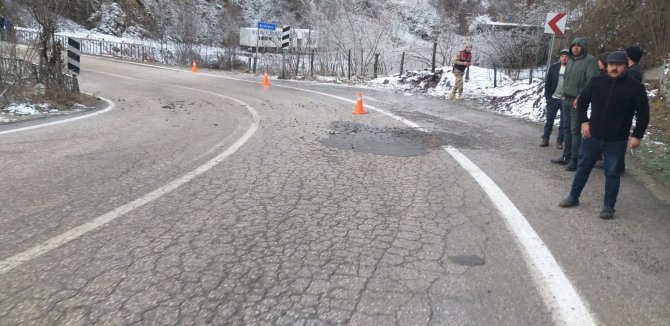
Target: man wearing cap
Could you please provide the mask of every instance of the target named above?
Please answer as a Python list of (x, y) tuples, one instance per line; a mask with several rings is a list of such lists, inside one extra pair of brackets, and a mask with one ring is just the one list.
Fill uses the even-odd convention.
[(640, 67), (639, 62), (643, 54), (643, 50), (637, 46), (633, 46), (626, 49), (628, 68), (628, 76), (642, 83), (643, 78), (641, 66)]
[[(569, 49), (564, 49), (559, 52), (559, 61), (551, 65), (547, 73), (545, 80), (544, 94), (546, 101), (546, 122), (544, 126), (544, 131), (540, 145), (540, 147), (548, 147), (550, 136), (552, 132), (554, 121), (558, 112), (561, 108), (561, 101), (563, 94), (564, 75), (567, 63), (569, 59)], [(559, 150), (563, 148), (564, 131), (563, 129), (564, 121), (564, 117), (561, 113), (556, 146)]]
[(564, 149), (562, 157), (558, 159), (551, 160), (552, 163), (561, 164), (567, 164), (566, 170), (574, 172), (577, 168), (578, 156), (581, 139), (580, 128), (578, 120), (577, 107), (577, 98), (590, 79), (599, 74), (598, 67), (595, 57), (588, 53), (588, 47), (586, 39), (582, 38), (576, 38), (571, 42), (570, 49), (571, 58), (566, 67), (563, 89), (563, 98), (561, 114), (564, 118), (564, 139), (565, 137)]
[(471, 53), (472, 47), (472, 43), (467, 43), (465, 49), (460, 51), (459, 52), (454, 59), (453, 73), (456, 79), (450, 97), (451, 100), (457, 99), (458, 100), (462, 100), (463, 86), (463, 75), (467, 67), (470, 66), (472, 54)]
[[(627, 147), (632, 149), (638, 147), (644, 135), (649, 122), (649, 106), (645, 88), (642, 84), (627, 75), (627, 54), (622, 51), (616, 51), (609, 54), (607, 58), (607, 75), (596, 76), (587, 84), (579, 96), (577, 107), (583, 140), (580, 151), (578, 168), (575, 174), (570, 193), (566, 198), (559, 202), (559, 207), (571, 207), (579, 205), (579, 197), (599, 156), (604, 156), (604, 173), (606, 177), (603, 208), (598, 216), (603, 219), (610, 219), (614, 217), (615, 207), (620, 185), (621, 166), (624, 161)], [(630, 131), (635, 116), (635, 126), (631, 135)], [(589, 104), (591, 109), (590, 117), (588, 113)]]

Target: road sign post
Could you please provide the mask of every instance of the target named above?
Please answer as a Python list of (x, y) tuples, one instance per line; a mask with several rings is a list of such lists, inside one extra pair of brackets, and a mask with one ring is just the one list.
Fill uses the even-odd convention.
[(285, 25), (284, 27), (283, 25), (281, 40), (281, 45), (283, 53), (282, 58), (282, 76), (285, 80), (285, 58), (288, 53), (290, 45), (290, 31), (291, 27), (289, 25)]
[(567, 13), (548, 13), (546, 19), (544, 27), (544, 34), (552, 34), (549, 46), (547, 65), (547, 70), (548, 72), (551, 62), (551, 57), (553, 53), (553, 47), (556, 35), (563, 35), (566, 27), (567, 17)]
[(276, 28), (276, 24), (265, 22), (258, 22), (257, 24), (257, 28), (256, 32), (257, 36), (257, 41), (254, 58), (253, 73), (256, 73), (256, 70), (258, 58), (259, 45), (260, 31), (263, 30), (269, 30), (274, 31)]
[(68, 70), (75, 74), (80, 74), (80, 67), (81, 45), (81, 39), (77, 38), (68, 38), (67, 55), (68, 59), (67, 62)]

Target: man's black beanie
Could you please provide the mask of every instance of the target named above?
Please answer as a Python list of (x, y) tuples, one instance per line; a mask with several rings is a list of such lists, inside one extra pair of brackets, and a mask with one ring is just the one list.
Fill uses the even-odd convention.
[(639, 62), (643, 54), (643, 50), (639, 47), (637, 46), (634, 46), (627, 48), (625, 52), (630, 59), (635, 62)]

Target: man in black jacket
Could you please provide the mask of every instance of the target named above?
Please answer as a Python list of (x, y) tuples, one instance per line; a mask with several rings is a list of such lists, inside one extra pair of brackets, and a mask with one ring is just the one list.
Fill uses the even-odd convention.
[[(606, 178), (604, 200), (604, 205), (598, 217), (605, 219), (611, 219), (614, 215), (614, 208), (618, 194), (620, 183), (621, 167), (624, 161), (627, 146), (632, 149), (638, 147), (644, 135), (649, 122), (649, 106), (645, 88), (641, 83), (628, 76), (626, 72), (627, 62), (626, 52), (616, 51), (607, 56), (607, 75), (598, 76), (591, 79), (579, 96), (577, 106), (583, 139), (580, 150), (578, 167), (572, 185), (570, 195), (558, 203), (560, 207), (570, 207), (579, 205), (579, 197), (598, 158), (602, 154), (604, 158), (604, 171)], [(630, 132), (634, 116), (636, 121), (632, 134)], [(586, 112), (591, 104), (591, 113), (589, 118)]]
[(639, 82), (642, 82), (643, 76), (641, 67), (639, 63), (644, 52), (639, 46), (633, 46), (626, 49), (626, 53), (628, 57), (628, 75)]
[[(548, 146), (554, 123), (556, 117), (561, 108), (562, 103), (564, 75), (567, 63), (569, 59), (569, 49), (562, 49), (559, 54), (559, 61), (551, 65), (547, 73), (545, 80), (544, 94), (546, 101), (546, 121), (541, 142), (539, 146), (544, 147)], [(564, 117), (561, 113), (556, 146), (559, 149), (563, 149), (564, 129)]]

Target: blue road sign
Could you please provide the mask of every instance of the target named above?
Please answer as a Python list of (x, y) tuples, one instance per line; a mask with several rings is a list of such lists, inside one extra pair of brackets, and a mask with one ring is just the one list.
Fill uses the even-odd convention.
[(263, 22), (259, 22), (257, 23), (257, 27), (258, 29), (273, 30), (273, 32), (276, 28), (276, 24)]

